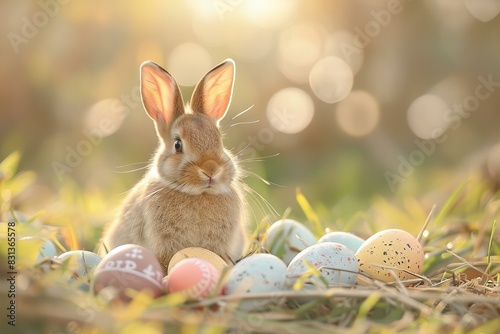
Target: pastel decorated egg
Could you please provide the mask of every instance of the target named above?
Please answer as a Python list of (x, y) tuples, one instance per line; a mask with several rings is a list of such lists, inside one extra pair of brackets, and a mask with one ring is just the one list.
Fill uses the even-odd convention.
[(71, 282), (75, 280), (81, 282), (80, 289), (88, 292), (91, 277), (94, 271), (101, 261), (101, 257), (94, 253), (89, 251), (79, 250), (65, 252), (56, 258), (61, 261), (63, 265), (64, 271), (67, 277), (67, 280)]
[(392, 270), (399, 280), (407, 280), (416, 277), (410, 273), (420, 274), (422, 268), (424, 259), (424, 252), (421, 245), (415, 237), (406, 231), (398, 229), (387, 229), (379, 232), (373, 235), (365, 241), (357, 251), (356, 256), (358, 258), (360, 271), (374, 278), (387, 282), (392, 282), (397, 280), (391, 273)]
[(344, 232), (338, 231), (333, 231), (335, 232), (330, 232), (322, 236), (318, 241), (318, 243), (323, 242), (334, 242), (339, 243), (344, 245), (348, 248), (355, 253), (364, 242), (365, 240), (351, 233)]
[(282, 291), (284, 287), (286, 279), (286, 265), (281, 259), (271, 254), (254, 254), (243, 259), (235, 264), (230, 272), (225, 285), (224, 291), (225, 295), (238, 294), (268, 293), (270, 298), (255, 300), (245, 300), (239, 303), (239, 308), (243, 310), (257, 310), (261, 309), (273, 301), (272, 297), (272, 293)]
[(97, 295), (106, 291), (112, 293), (119, 299), (123, 301), (131, 301), (131, 294), (129, 290), (142, 291), (147, 291), (154, 297), (159, 297), (162, 293), (162, 287), (161, 283), (163, 276), (163, 271), (161, 266), (152, 252), (141, 246), (132, 244), (126, 244), (113, 249), (104, 257), (95, 270), (93, 282), (93, 292)]
[(188, 258), (182, 260), (170, 269), (169, 274), (164, 281), (167, 293), (181, 293), (189, 300), (203, 299), (211, 295), (218, 294), (219, 291), (216, 291), (221, 274), (217, 268), (209, 262), (203, 259), (195, 258)]
[[(333, 285), (345, 284), (354, 285), (356, 282), (356, 275), (358, 272), (358, 265), (356, 257), (352, 251), (342, 244), (330, 242), (322, 242), (309, 247), (302, 251), (292, 260), (287, 269), (288, 284), (292, 286), (298, 278), (310, 271), (308, 267), (307, 263), (318, 270), (322, 278), (312, 275), (310, 276), (311, 282), (318, 286), (329, 287)], [(329, 286), (325, 286), (325, 281)]]
[(33, 264), (41, 261), (46, 258), (52, 258), (58, 255), (58, 251), (53, 242), (48, 239), (42, 237), (34, 236), (27, 237), (19, 238), (18, 252), (18, 261), (20, 265)]
[(181, 250), (174, 254), (169, 263), (168, 268), (168, 272), (170, 272), (171, 268), (184, 259), (189, 258), (197, 258), (205, 260), (213, 265), (220, 272), (229, 265), (220, 256), (211, 251), (204, 248), (198, 247), (189, 247)]
[(315, 244), (317, 240), (311, 231), (297, 221), (290, 219), (284, 219), (278, 221), (271, 225), (267, 232), (267, 236), (264, 242), (264, 246), (271, 254), (275, 255), (284, 261), (288, 265), (293, 258), (301, 251), (311, 245)]

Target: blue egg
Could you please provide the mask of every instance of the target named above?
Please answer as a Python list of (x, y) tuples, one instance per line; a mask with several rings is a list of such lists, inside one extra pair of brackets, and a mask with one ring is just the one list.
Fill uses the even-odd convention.
[(319, 239), (318, 243), (325, 242), (334, 242), (339, 243), (349, 248), (352, 252), (356, 253), (365, 240), (351, 233), (337, 231), (331, 232), (326, 234)]
[(314, 245), (317, 241), (317, 240), (311, 231), (301, 223), (291, 219), (284, 219), (278, 221), (271, 225), (267, 232), (267, 237), (264, 242), (264, 247), (272, 254), (280, 258), (288, 265), (293, 258), (301, 251), (309, 246)]
[(236, 263), (229, 273), (225, 286), (224, 291), (226, 295), (237, 294), (260, 294), (264, 293), (269, 294), (270, 299), (244, 300), (239, 303), (239, 310), (250, 311), (264, 310), (268, 304), (273, 302), (272, 297), (274, 293), (278, 293), (284, 289), (286, 278), (286, 271), (287, 267), (281, 259), (271, 254), (253, 254)]
[(79, 250), (72, 251), (69, 251), (58, 256), (57, 259), (63, 262), (63, 267), (65, 270), (65, 274), (69, 282), (77, 281), (80, 282), (79, 288), (84, 291), (88, 291), (89, 289), (90, 281), (92, 273), (101, 261), (101, 257), (94, 253), (89, 251)]
[(45, 258), (52, 258), (56, 256), (57, 256), (58, 252), (55, 246), (50, 240), (46, 239), (42, 245), (39, 250), (39, 253), (36, 260), (38, 262), (44, 259)]
[[(30, 236), (28, 237), (24, 237), (19, 239), (21, 247), (23, 247), (26, 249), (32, 249), (33, 251), (29, 257), (31, 263), (37, 263), (47, 258), (52, 258), (57, 256), (58, 252), (56, 247), (53, 242), (48, 239), (36, 236)], [(36, 259), (35, 256), (35, 251), (36, 253)]]

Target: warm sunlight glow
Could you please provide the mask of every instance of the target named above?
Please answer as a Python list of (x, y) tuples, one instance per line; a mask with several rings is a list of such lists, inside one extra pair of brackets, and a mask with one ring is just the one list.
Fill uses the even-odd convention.
[(378, 124), (380, 111), (378, 101), (369, 92), (359, 90), (352, 92), (338, 104), (336, 112), (336, 118), (339, 125), (343, 131), (352, 136), (357, 137), (365, 136), (371, 133)]
[(303, 130), (308, 126), (312, 119), (314, 114), (314, 105), (310, 96), (304, 91), (298, 88), (286, 88), (279, 91), (272, 96), (268, 103), (267, 110), (267, 117), (272, 126), (277, 130), (284, 133), (291, 134), (297, 133)]
[(299, 3), (299, 0), (252, 0), (250, 1), (244, 1), (242, 5), (241, 5), (249, 18), (254, 24), (266, 29), (278, 29), (283, 27), (293, 19), (296, 15)]
[(440, 137), (445, 132), (449, 125), (446, 121), (446, 114), (448, 107), (444, 100), (438, 96), (430, 94), (421, 96), (414, 100), (408, 109), (407, 114), (407, 119), (409, 127), (415, 135), (423, 139), (434, 139)]
[(178, 46), (172, 51), (168, 60), (168, 67), (169, 71), (176, 79), (179, 85), (188, 86), (194, 86), (212, 64), (210, 55), (207, 50), (198, 44), (192, 43), (185, 43)]
[(343, 60), (337, 57), (329, 56), (318, 61), (311, 70), (309, 77), (309, 81), (311, 88), (316, 96), (323, 101), (327, 103), (335, 103), (340, 101), (348, 95), (352, 88), (354, 79), (352, 71), (348, 64)]
[(91, 135), (102, 137), (108, 136), (114, 133), (118, 130), (126, 116), (126, 107), (120, 100), (113, 98), (102, 100), (96, 103), (90, 108), (85, 117), (85, 130)]

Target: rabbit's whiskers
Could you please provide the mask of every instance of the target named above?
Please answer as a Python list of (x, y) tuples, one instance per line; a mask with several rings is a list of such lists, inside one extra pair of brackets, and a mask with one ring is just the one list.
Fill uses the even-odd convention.
[(245, 125), (258, 123), (261, 121), (259, 120), (255, 120), (253, 121), (247, 121), (235, 123), (231, 124), (230, 127), (232, 127), (240, 125)]
[(144, 165), (143, 167), (135, 168), (136, 169), (122, 171), (118, 170), (112, 170), (113, 172), (122, 174), (134, 172), (141, 170), (147, 169), (149, 166), (150, 162), (137, 162), (135, 163), (131, 163), (129, 164), (116, 166), (117, 169), (125, 168), (137, 165)]

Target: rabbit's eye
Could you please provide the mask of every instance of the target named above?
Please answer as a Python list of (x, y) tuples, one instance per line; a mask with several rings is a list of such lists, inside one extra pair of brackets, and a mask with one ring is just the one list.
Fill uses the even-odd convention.
[(180, 139), (176, 139), (174, 143), (174, 148), (176, 153), (182, 153), (182, 141)]

